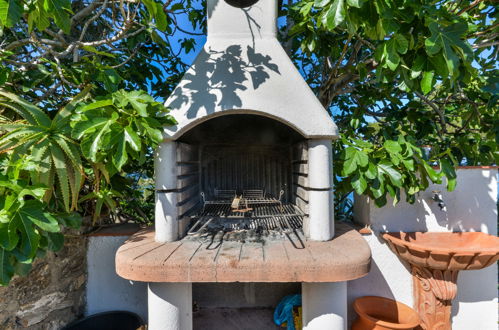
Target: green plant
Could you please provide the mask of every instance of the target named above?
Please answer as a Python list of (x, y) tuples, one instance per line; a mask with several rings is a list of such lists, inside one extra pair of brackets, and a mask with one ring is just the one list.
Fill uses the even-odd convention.
[(0, 106), (13, 111), (21, 120), (10, 120), (6, 118), (0, 122), (0, 129), (6, 132), (0, 139), (0, 153), (9, 151), (18, 154), (30, 154), (35, 167), (30, 173), (33, 184), (42, 184), (47, 188), (44, 195), (44, 201), (49, 202), (55, 192), (61, 197), (63, 208), (66, 212), (76, 209), (78, 197), (82, 182), (82, 163), (78, 145), (70, 136), (69, 117), (74, 106), (81, 96), (77, 97), (70, 103), (57, 112), (53, 118), (36, 106), (11, 93), (0, 89)]
[(35, 169), (36, 165), (29, 156), (2, 158), (3, 171), (0, 175), (0, 229), (0, 285), (7, 285), (14, 273), (25, 274), (35, 257), (43, 255), (48, 250), (58, 251), (62, 246), (64, 239), (60, 232), (62, 226), (79, 227), (79, 218), (72, 215), (54, 213), (43, 199), (47, 190), (46, 186), (29, 184), (29, 180), (21, 178), (22, 171)]
[[(284, 14), (289, 17), (288, 24), (283, 30), (284, 43), (323, 104), (330, 112), (339, 127), (342, 136), (335, 145), (336, 190), (345, 197), (352, 192), (369, 195), (379, 207), (386, 203), (389, 195), (397, 204), (403, 191), (409, 203), (414, 201), (416, 193), (428, 187), (429, 182), (439, 183), (446, 177), (448, 190), (453, 190), (456, 183), (455, 166), (465, 163), (471, 165), (487, 165), (497, 163), (499, 154), (497, 147), (499, 140), (497, 65), (498, 44), (496, 37), (498, 9), (488, 1), (324, 0), (291, 1)], [(423, 162), (420, 147), (424, 145), (432, 145), (431, 162)], [(441, 170), (436, 170), (428, 164), (438, 165)]]
[(385, 140), (381, 146), (366, 140), (344, 138), (336, 143), (336, 151), (339, 156), (337, 162), (341, 171), (339, 175), (341, 179), (336, 181), (336, 186), (339, 191), (348, 193), (352, 191), (359, 195), (365, 194), (371, 197), (379, 207), (387, 203), (386, 195), (391, 196), (394, 205), (400, 201), (400, 193), (404, 190), (407, 201), (414, 202), (416, 193), (428, 187), (429, 182), (441, 183), (443, 175), (447, 177), (447, 187), (449, 191), (453, 190), (456, 184), (455, 159), (448, 150), (445, 155), (439, 155), (442, 171), (437, 171), (423, 159), (421, 148), (400, 134), (397, 140)]
[(24, 274), (36, 256), (41, 256), (45, 251), (60, 249), (63, 243), (62, 227), (79, 223), (79, 215), (72, 222), (68, 212), (77, 210), (82, 214), (91, 213), (94, 226), (103, 214), (116, 213), (122, 194), (112, 187), (112, 183), (125, 174), (122, 169), (131, 163), (144, 164), (147, 154), (161, 142), (163, 126), (175, 123), (172, 117), (166, 114), (166, 109), (145, 92), (120, 90), (105, 97), (92, 98), (89, 87), (51, 117), (40, 108), (13, 94), (0, 89), (0, 104), (6, 111), (0, 125), (0, 129), (4, 131), (0, 138), (0, 156), (4, 164), (0, 180), (0, 285), (6, 285), (14, 273)]
[(166, 125), (170, 125), (176, 123), (170, 115), (156, 116), (166, 110), (161, 103), (155, 101), (150, 95), (142, 91), (127, 92), (122, 89), (105, 97), (98, 97), (96, 101), (87, 104), (81, 102), (71, 119), (72, 137), (81, 141), (81, 147), (84, 157), (94, 163), (100, 163), (106, 166), (108, 173), (113, 174), (120, 171), (130, 158), (137, 160), (142, 164), (149, 149), (154, 147), (162, 141), (162, 128)]

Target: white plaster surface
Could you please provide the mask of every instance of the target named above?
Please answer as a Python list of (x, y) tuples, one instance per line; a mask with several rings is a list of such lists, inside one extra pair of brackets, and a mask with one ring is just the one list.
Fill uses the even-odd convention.
[(309, 170), (308, 175), (309, 183), (309, 187), (313, 189), (329, 189), (333, 186), (332, 175), (332, 140), (308, 140), (308, 157), (309, 159), (308, 164)]
[(322, 191), (317, 191), (311, 190), (308, 192), (309, 196), (309, 211), (308, 230), (310, 234), (310, 239), (316, 241), (329, 241), (334, 235), (334, 214), (333, 195), (332, 190)]
[(192, 330), (193, 326), (192, 315), (192, 283), (149, 283), (148, 290), (149, 321), (148, 326), (148, 330)]
[(101, 312), (110, 311), (129, 311), (137, 314), (147, 321), (147, 284), (140, 282), (134, 282), (126, 280), (118, 276), (115, 271), (115, 255), (117, 250), (129, 236), (120, 236), (116, 237), (108, 236), (93, 236), (89, 238), (87, 255), (88, 277), (86, 291), (86, 315), (90, 315)]
[(172, 242), (178, 240), (179, 236), (179, 229), (177, 201), (178, 197), (176, 192), (163, 192), (157, 191), (155, 194), (155, 240), (158, 242)]
[(308, 173), (309, 185), (310, 190), (308, 191), (309, 203), (309, 217), (307, 227), (305, 231), (310, 239), (318, 241), (326, 241), (331, 239), (334, 235), (334, 205), (332, 187), (333, 182), (332, 177), (333, 170), (332, 165), (332, 141), (327, 139), (319, 140), (308, 140), (308, 165), (309, 169)]
[(155, 181), (156, 189), (161, 190), (169, 190), (177, 188), (177, 164), (176, 160), (177, 156), (177, 143), (169, 141), (166, 141), (158, 145), (155, 151), (155, 171), (154, 169), (155, 176)]
[[(395, 206), (391, 206), (391, 200), (384, 208), (378, 208), (364, 197), (356, 198), (355, 211), (356, 221), (371, 224), (374, 235), (365, 237), (371, 248), (373, 260), (370, 273), (365, 277), (348, 283), (348, 296), (350, 321), (356, 316), (351, 307), (353, 300), (359, 296), (374, 295), (389, 297), (413, 307), (412, 280), (408, 266), (394, 255), (380, 236), (379, 232), (390, 231), (431, 231), (435, 232), (456, 231), (480, 231), (497, 236), (497, 169), (457, 169), (458, 184), (454, 192), (448, 192), (444, 185), (433, 185), (421, 193), (415, 204), (402, 202)], [(497, 264), (484, 269), (475, 271), (461, 271), (458, 280), (458, 295), (453, 302), (452, 321), (454, 330), (497, 330), (498, 315), (497, 284)], [(447, 212), (441, 211), (436, 202), (431, 200), (433, 190), (440, 190), (447, 207)]]
[(302, 77), (276, 38), (277, 8), (277, 0), (263, 0), (248, 8), (241, 9), (230, 6), (223, 0), (208, 0), (208, 36), (207, 41), (191, 68), (187, 71), (182, 80), (165, 104), (171, 111), (171, 115), (178, 121), (178, 125), (165, 127), (165, 138), (175, 140), (189, 129), (206, 120), (225, 114), (255, 114), (270, 117), (286, 124), (295, 129), (307, 138), (332, 138), (337, 136), (337, 128), (327, 112)]
[(337, 282), (335, 283), (302, 283), (302, 299), (303, 321), (303, 330), (347, 330), (347, 282)]

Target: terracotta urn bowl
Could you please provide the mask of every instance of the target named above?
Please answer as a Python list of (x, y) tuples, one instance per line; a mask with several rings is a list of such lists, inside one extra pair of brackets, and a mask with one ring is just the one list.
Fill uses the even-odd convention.
[(352, 326), (352, 330), (380, 330), (403, 329), (413, 329), (420, 324), (420, 319), (416, 311), (404, 304), (384, 297), (368, 296), (355, 299), (353, 306), (359, 316)]
[(394, 252), (412, 265), (439, 270), (450, 270), (450, 271), (482, 269), (491, 265), (497, 261), (499, 257), (499, 238), (482, 232), (417, 232), (407, 233), (399, 232), (397, 233), (387, 233), (382, 236), (387, 241)]

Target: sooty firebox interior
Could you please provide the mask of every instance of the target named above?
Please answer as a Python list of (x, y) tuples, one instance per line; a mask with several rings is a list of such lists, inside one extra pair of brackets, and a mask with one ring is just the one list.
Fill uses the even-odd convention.
[(209, 120), (189, 130), (179, 140), (178, 178), (181, 188), (179, 206), (183, 212), (182, 217), (190, 218), (188, 234), (195, 237), (214, 235), (223, 235), (225, 240), (245, 240), (260, 239), (265, 236), (287, 234), (301, 230), (306, 212), (307, 197), (305, 189), (300, 189), (300, 183), (306, 175), (306, 145), (304, 137), (296, 131), (283, 123), (267, 117), (245, 114), (222, 116)]

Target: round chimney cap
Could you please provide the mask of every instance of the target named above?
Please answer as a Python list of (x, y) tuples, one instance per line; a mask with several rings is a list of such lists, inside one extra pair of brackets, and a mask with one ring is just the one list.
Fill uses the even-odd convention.
[(259, 1), (260, 0), (225, 0), (225, 2), (234, 7), (240, 8), (244, 8), (249, 7), (253, 5)]

